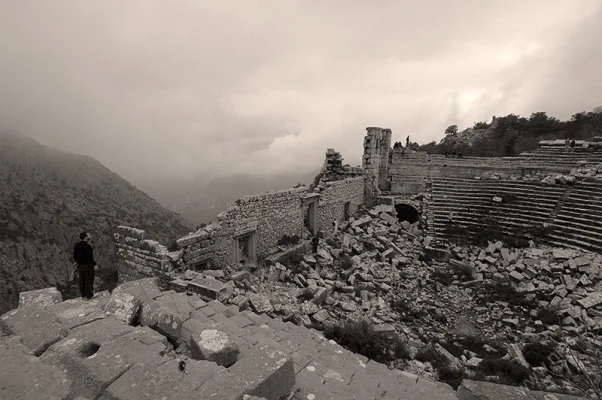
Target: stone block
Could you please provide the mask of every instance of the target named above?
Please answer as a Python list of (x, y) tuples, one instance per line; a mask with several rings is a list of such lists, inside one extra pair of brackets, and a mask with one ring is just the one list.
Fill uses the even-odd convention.
[(399, 227), (399, 223), (398, 219), (391, 215), (387, 213), (384, 212), (380, 214), (380, 219), (381, 219), (386, 222), (390, 225)]
[(278, 400), (290, 393), (295, 385), (295, 376), (292, 358), (288, 357), (284, 352), (275, 349), (268, 345), (259, 343), (254, 348), (228, 370), (232, 374), (240, 378), (247, 383), (248, 387), (245, 393), (251, 395), (264, 398), (268, 400)]
[(317, 305), (321, 305), (325, 301), (328, 296), (330, 292), (328, 289), (324, 288), (319, 288), (314, 295), (312, 299), (312, 302)]
[(247, 393), (249, 384), (241, 378), (231, 373), (227, 369), (222, 369), (214, 375), (197, 390), (196, 389), (194, 399), (239, 400)]
[(190, 348), (192, 353), (192, 357), (198, 360), (205, 360), (213, 362), (221, 366), (229, 367), (236, 362), (239, 352), (238, 347), (223, 325), (219, 323), (206, 326), (198, 331), (193, 333), (190, 339)]
[(198, 294), (202, 298), (207, 301), (213, 300), (224, 301), (231, 297), (233, 291), (232, 287), (221, 282), (216, 279), (207, 277), (201, 277), (188, 283), (187, 291)]
[(513, 271), (509, 273), (509, 277), (515, 282), (520, 282), (524, 280), (525, 280), (525, 276), (521, 273), (517, 271)]
[(111, 315), (131, 326), (137, 318), (141, 303), (140, 299), (131, 294), (123, 292), (112, 295), (104, 310), (106, 316)]
[(81, 299), (73, 299), (52, 305), (46, 308), (56, 315), (65, 327), (72, 329), (78, 326), (86, 324), (99, 319), (106, 318), (101, 303), (106, 303), (102, 297), (98, 297), (89, 300)]
[(602, 292), (595, 292), (582, 299), (578, 300), (578, 303), (583, 307), (587, 309), (602, 304)]
[(59, 368), (41, 362), (38, 358), (0, 344), (0, 383), (0, 396), (2, 399), (25, 400), (35, 399), (56, 400), (67, 400), (72, 399), (71, 383), (67, 374)]
[(273, 307), (268, 297), (264, 295), (260, 294), (252, 294), (249, 298), (249, 302), (252, 309), (258, 314), (266, 313), (273, 311)]
[(135, 296), (139, 297), (142, 302), (155, 299), (163, 294), (157, 285), (157, 281), (156, 278), (145, 278), (137, 280), (124, 283), (118, 286), (113, 290), (112, 294), (118, 294), (124, 292), (132, 294)]
[(158, 331), (164, 335), (173, 339), (177, 339), (179, 338), (182, 320), (177, 313), (155, 301), (151, 301), (147, 302), (144, 302), (141, 307), (139, 321), (142, 326), (147, 326)]
[(166, 361), (162, 355), (168, 348), (164, 342), (145, 343), (138, 335), (136, 337), (126, 336), (116, 338), (104, 344), (100, 344), (89, 340), (72, 343), (68, 339), (62, 344), (69, 348), (61, 350), (56, 346), (43, 357), (44, 362), (61, 367), (73, 382), (73, 388), (76, 393), (95, 400), (114, 381), (135, 364), (142, 363), (154, 368)]
[(63, 301), (61, 293), (54, 287), (53, 287), (23, 292), (19, 293), (19, 300), (18, 307), (22, 307), (26, 305), (33, 304), (37, 305), (43, 308)]
[(99, 400), (131, 400), (164, 399), (172, 398), (176, 393), (178, 399), (185, 400), (199, 399), (194, 392), (217, 373), (224, 369), (208, 361), (174, 359), (158, 366), (152, 366), (141, 364), (135, 365), (109, 386), (100, 397)]
[(15, 335), (20, 336), (22, 344), (26, 347), (36, 356), (41, 355), (48, 347), (64, 338), (68, 334), (68, 330), (55, 315), (47, 310), (32, 304), (8, 312), (0, 317), (0, 323), (6, 328), (2, 328)]
[(507, 345), (507, 351), (509, 356), (511, 360), (528, 369), (531, 368), (529, 364), (526, 360), (523, 354), (519, 345), (515, 343), (512, 343)]
[(461, 370), (461, 365), (460, 361), (445, 349), (439, 344), (435, 343), (432, 347), (433, 351), (437, 354), (443, 359), (444, 359), (447, 365), (451, 370), (456, 371)]

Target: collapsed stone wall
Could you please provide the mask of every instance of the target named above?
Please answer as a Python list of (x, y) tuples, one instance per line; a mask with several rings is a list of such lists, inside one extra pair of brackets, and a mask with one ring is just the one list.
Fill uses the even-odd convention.
[(128, 281), (142, 278), (148, 276), (156, 276), (174, 269), (167, 247), (154, 240), (146, 239), (146, 233), (144, 230), (123, 226), (118, 226), (117, 231), (114, 235), (115, 242), (117, 249), (117, 266), (120, 282)]
[(326, 235), (331, 235), (334, 231), (333, 221), (342, 222), (345, 218), (345, 204), (349, 202), (349, 215), (353, 215), (364, 203), (364, 177), (358, 177), (336, 181), (322, 182), (318, 186), (315, 191), (320, 194), (320, 199), (318, 205), (317, 223), (319, 228), (323, 230)]
[(209, 261), (213, 267), (221, 269), (236, 264), (236, 238), (249, 233), (255, 233), (256, 247), (256, 255), (259, 259), (268, 255), (267, 251), (277, 245), (278, 240), (284, 235), (300, 235), (303, 228), (303, 212), (300, 196), (307, 192), (306, 187), (301, 187), (253, 196), (246, 196), (236, 201), (236, 205), (219, 214), (216, 223), (206, 226), (193, 234), (182, 238), (176, 241), (182, 252), (182, 260), (180, 265), (194, 270), (197, 264)]

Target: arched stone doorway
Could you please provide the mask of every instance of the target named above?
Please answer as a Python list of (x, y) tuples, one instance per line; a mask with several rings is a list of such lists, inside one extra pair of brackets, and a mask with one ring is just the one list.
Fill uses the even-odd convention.
[(420, 215), (419, 211), (413, 206), (408, 204), (395, 204), (395, 208), (397, 215), (397, 219), (401, 222), (406, 221), (412, 224), (419, 221)]

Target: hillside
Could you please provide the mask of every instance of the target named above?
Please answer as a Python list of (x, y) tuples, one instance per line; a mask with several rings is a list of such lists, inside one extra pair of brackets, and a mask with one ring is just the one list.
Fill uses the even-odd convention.
[(46, 147), (19, 133), (0, 131), (0, 313), (16, 306), (19, 292), (49, 286), (64, 286), (71, 261), (72, 247), (82, 229), (93, 233), (97, 261), (102, 268), (99, 274), (106, 279), (114, 265), (115, 252), (112, 236), (116, 226), (123, 224), (143, 228), (155, 238), (165, 243), (190, 231), (189, 223), (178, 215), (165, 209), (154, 200), (92, 158), (63, 152)]
[(461, 152), (465, 155), (488, 157), (516, 156), (523, 152), (537, 149), (539, 141), (553, 139), (585, 139), (597, 136), (602, 136), (602, 107), (598, 107), (590, 112), (580, 112), (573, 115), (570, 120), (565, 121), (549, 116), (544, 112), (534, 112), (527, 118), (512, 114), (502, 117), (494, 117), (492, 123), (478, 122), (471, 128), (458, 132), (456, 125), (446, 128), (446, 135), (439, 144), (432, 142), (426, 145), (420, 146), (420, 149), (434, 153), (442, 154), (447, 151), (454, 152)]
[(318, 171), (312, 171), (306, 173), (274, 175), (270, 176), (259, 176), (248, 174), (242, 174), (216, 178), (205, 184), (191, 190), (178, 202), (172, 206), (171, 210), (180, 214), (195, 224), (208, 223), (216, 217), (222, 211), (233, 205), (236, 200), (245, 195), (259, 194), (271, 190), (278, 190), (292, 187), (298, 182), (309, 185)]

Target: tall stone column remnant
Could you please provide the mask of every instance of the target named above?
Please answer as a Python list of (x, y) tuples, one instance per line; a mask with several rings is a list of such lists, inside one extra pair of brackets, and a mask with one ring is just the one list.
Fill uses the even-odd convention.
[(364, 153), (362, 161), (362, 165), (364, 169), (364, 188), (366, 205), (369, 207), (374, 206), (376, 197), (383, 191), (388, 191), (390, 183), (388, 177), (389, 154), (390, 150), (392, 133), (390, 129), (385, 129), (377, 127), (368, 127), (366, 135), (364, 139)]

